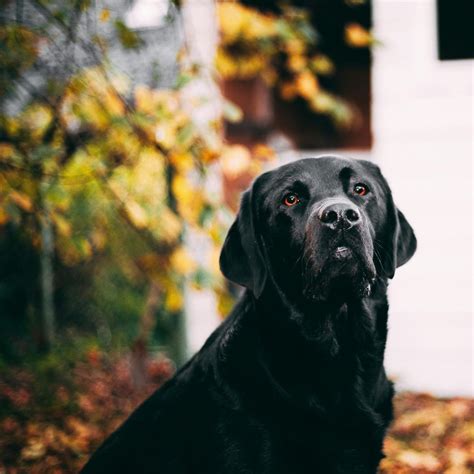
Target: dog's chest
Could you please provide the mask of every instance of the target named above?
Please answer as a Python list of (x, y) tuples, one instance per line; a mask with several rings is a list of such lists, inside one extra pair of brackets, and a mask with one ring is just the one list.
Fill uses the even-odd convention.
[[(273, 443), (274, 465), (278, 470), (274, 472), (293, 472), (294, 474), (313, 473), (321, 472), (326, 474), (367, 474), (375, 472), (374, 463), (374, 454), (381, 451), (374, 433), (370, 433), (365, 429), (357, 429), (340, 427), (336, 429), (325, 426), (319, 426), (315, 423), (312, 427), (305, 426), (300, 429), (296, 428), (292, 431), (278, 433)], [(293, 469), (289, 469), (292, 465)]]
[(225, 459), (221, 459), (225, 465), (225, 473), (242, 472), (269, 474), (307, 474), (311, 473), (338, 474), (374, 474), (380, 457), (382, 437), (373, 432), (369, 434), (366, 427), (361, 429), (347, 428), (335, 429), (313, 423), (292, 423), (286, 420), (279, 424), (278, 417), (270, 421), (257, 420), (244, 417), (220, 427), (221, 440), (225, 443)]

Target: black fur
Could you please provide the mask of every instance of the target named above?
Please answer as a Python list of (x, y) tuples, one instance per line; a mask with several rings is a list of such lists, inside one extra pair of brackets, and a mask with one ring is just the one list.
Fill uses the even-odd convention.
[[(396, 268), (410, 259), (416, 249), (416, 240), (409, 224), (393, 203), (389, 187), (376, 166), (368, 162), (331, 157), (298, 161), (262, 175), (244, 195), (240, 212), (227, 237), (221, 256), (221, 268), (227, 278), (247, 288), (232, 312), (201, 349), (172, 379), (140, 406), (122, 426), (106, 440), (84, 468), (83, 473), (148, 473), (297, 474), (301, 473), (342, 474), (374, 474), (381, 458), (384, 434), (392, 418), (392, 385), (386, 378), (383, 361), (387, 330), (387, 279), (392, 278)], [(326, 225), (321, 216), (331, 203), (356, 210), (360, 218), (355, 224)], [(298, 194), (301, 202), (289, 208), (283, 202), (288, 191)], [(359, 182), (367, 184), (370, 192), (363, 197), (354, 193), (354, 185)]]

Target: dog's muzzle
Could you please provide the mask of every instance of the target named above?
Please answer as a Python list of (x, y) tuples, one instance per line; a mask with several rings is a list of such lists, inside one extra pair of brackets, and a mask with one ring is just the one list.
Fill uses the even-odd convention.
[(375, 275), (375, 271), (372, 260), (372, 244), (370, 234), (361, 211), (354, 203), (341, 197), (326, 199), (314, 208), (309, 219), (307, 229), (307, 237), (305, 245), (305, 292), (315, 299), (326, 299), (335, 295), (342, 298), (350, 294), (357, 295), (365, 295), (370, 293), (370, 285)]

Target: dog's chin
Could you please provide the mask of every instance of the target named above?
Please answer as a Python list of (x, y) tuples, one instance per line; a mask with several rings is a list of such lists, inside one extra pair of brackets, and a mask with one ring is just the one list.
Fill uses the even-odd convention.
[[(331, 257), (327, 258), (323, 265), (315, 273), (316, 277), (307, 279), (309, 284), (305, 287), (304, 294), (305, 298), (313, 301), (330, 302), (339, 302), (343, 303), (355, 299), (360, 299), (370, 295), (375, 275), (374, 266), (350, 252), (347, 257), (345, 248), (336, 251)], [(342, 258), (338, 254), (339, 252), (343, 254)]]

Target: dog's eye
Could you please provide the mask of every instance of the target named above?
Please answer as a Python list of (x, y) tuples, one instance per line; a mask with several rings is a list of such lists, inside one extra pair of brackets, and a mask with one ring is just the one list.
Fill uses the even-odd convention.
[(286, 206), (291, 207), (299, 203), (300, 201), (299, 197), (294, 193), (288, 193), (284, 198), (283, 202)]
[(361, 183), (357, 183), (354, 187), (354, 193), (360, 196), (364, 196), (369, 193), (369, 189), (366, 184)]

